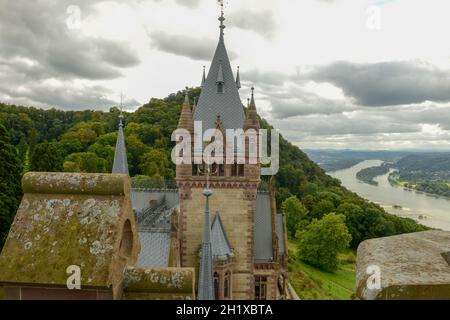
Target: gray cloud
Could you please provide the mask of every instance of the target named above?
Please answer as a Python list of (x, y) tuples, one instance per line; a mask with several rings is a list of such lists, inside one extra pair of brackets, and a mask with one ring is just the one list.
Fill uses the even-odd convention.
[[(212, 57), (218, 40), (209, 40), (181, 35), (175, 35), (160, 31), (150, 32), (149, 36), (151, 40), (151, 44), (156, 48), (161, 51), (189, 58), (194, 60), (209, 61)], [(228, 51), (230, 59), (234, 59), (238, 56), (234, 52)]]
[(282, 86), (285, 82), (291, 78), (290, 76), (280, 72), (272, 71), (262, 71), (257, 69), (249, 70), (242, 69), (242, 80), (248, 83), (251, 83), (260, 86)]
[[(127, 50), (125, 44), (114, 41), (99, 38), (83, 37), (75, 30), (69, 30), (64, 22), (68, 16), (66, 12), (68, 1), (62, 1), (54, 4), (39, 2), (1, 0), (0, 23), (0, 56), (6, 58), (23, 57), (34, 61), (47, 73), (56, 77), (96, 79), (113, 79), (121, 76), (120, 69), (136, 66), (140, 61), (132, 50)], [(73, 1), (83, 7), (83, 14), (88, 15), (90, 11), (86, 1)]]
[[(83, 19), (96, 12), (94, 8), (95, 2), (84, 0), (34, 1), (15, 0), (0, 0), (0, 77), (1, 81), (0, 92), (8, 102), (22, 101), (32, 104), (45, 105), (66, 108), (78, 108), (91, 106), (104, 107), (112, 102), (104, 97), (111, 92), (103, 87), (94, 85), (81, 87), (74, 84), (74, 80), (103, 80), (114, 79), (122, 76), (121, 69), (137, 66), (141, 62), (136, 54), (124, 43), (101, 38), (87, 37), (77, 30), (70, 30), (65, 23), (68, 18), (67, 8), (71, 5), (76, 5), (80, 7)], [(55, 86), (55, 81), (64, 86)]]
[(176, 0), (177, 3), (184, 6), (189, 7), (198, 7), (199, 4), (201, 0)]
[(317, 67), (312, 71), (302, 75), (303, 78), (313, 80), (319, 82), (328, 82), (343, 89), (344, 93), (349, 97), (354, 98), (357, 104), (374, 107), (381, 106), (415, 104), (427, 101), (444, 102), (450, 102), (450, 71), (442, 70), (428, 64), (418, 62), (406, 61), (399, 62), (386, 62), (370, 64), (359, 64), (348, 62), (338, 62), (325, 66)]
[(276, 119), (283, 119), (300, 116), (315, 115), (331, 115), (340, 114), (343, 112), (349, 112), (357, 109), (357, 107), (346, 103), (345, 101), (336, 101), (324, 98), (308, 92), (303, 92), (301, 98), (282, 99), (270, 97), (270, 101), (272, 108), (271, 115)]
[[(175, 2), (180, 5), (183, 6), (190, 8), (197, 8), (201, 1), (202, 0), (176, 0)], [(154, 2), (160, 2), (163, 0), (151, 0)]]
[(265, 10), (255, 11), (247, 9), (241, 9), (230, 14), (229, 18), (230, 24), (244, 30), (249, 30), (254, 32), (266, 38), (270, 39), (274, 38), (277, 27), (277, 24), (273, 12), (269, 10)]

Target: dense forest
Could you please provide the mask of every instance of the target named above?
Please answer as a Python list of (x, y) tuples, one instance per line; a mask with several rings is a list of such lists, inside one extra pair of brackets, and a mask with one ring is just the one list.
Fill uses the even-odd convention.
[(391, 180), (404, 186), (404, 187), (427, 193), (441, 196), (450, 197), (450, 153), (443, 153), (437, 154), (433, 154), (413, 155), (405, 157), (396, 163), (396, 167), (399, 171), (392, 178)]
[[(20, 177), (26, 171), (65, 172), (95, 172), (102, 173), (111, 171), (117, 134), (120, 110), (116, 107), (111, 108), (109, 112), (93, 111), (63, 111), (54, 109), (48, 110), (10, 105), (0, 104), (0, 142), (2, 146), (0, 168), (1, 179), (0, 218), (0, 247), (6, 236), (20, 199)], [(339, 181), (330, 177), (303, 152), (281, 137), (280, 144), (280, 170), (277, 176), (277, 201), (280, 211), (283, 204), (286, 209), (289, 233), (292, 238), (299, 238), (305, 245), (315, 241), (335, 241), (335, 236), (317, 240), (314, 236), (321, 228), (331, 228), (338, 222), (345, 243), (355, 249), (362, 240), (373, 238), (424, 230), (425, 228), (412, 220), (390, 215), (377, 205), (369, 202), (342, 187)], [(170, 137), (177, 125), (185, 92), (181, 91), (162, 99), (152, 99), (133, 113), (125, 113), (125, 135), (130, 173), (135, 185), (143, 181), (159, 181), (163, 184), (174, 179), (176, 170), (170, 159), (170, 154), (173, 144)], [(189, 89), (191, 99), (198, 99), (200, 88)], [(261, 118), (262, 127), (271, 128), (267, 122)], [(302, 252), (303, 256), (310, 257), (310, 252)], [(333, 266), (333, 260), (326, 267)]]
[(435, 154), (412, 155), (405, 157), (396, 163), (396, 167), (398, 168), (400, 175), (400, 179), (411, 182), (419, 182), (424, 180), (433, 181), (450, 181), (450, 153), (443, 153), (439, 154), (433, 153)]

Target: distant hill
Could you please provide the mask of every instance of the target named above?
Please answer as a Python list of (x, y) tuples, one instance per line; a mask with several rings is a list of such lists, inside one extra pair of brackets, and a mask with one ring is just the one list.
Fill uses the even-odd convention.
[(408, 156), (403, 158), (396, 163), (396, 167), (399, 169), (400, 175), (400, 179), (412, 182), (418, 182), (423, 180), (434, 181), (450, 181), (450, 153), (442, 153), (440, 154), (423, 154), (419, 155), (417, 154)]
[[(388, 162), (395, 162), (411, 155), (415, 155), (420, 158), (423, 155), (431, 154), (430, 152), (424, 151), (395, 151), (379, 150), (375, 151), (353, 150), (305, 150), (306, 153), (327, 172), (333, 172), (331, 171), (341, 170), (352, 167), (360, 162), (367, 160), (380, 160)], [(436, 155), (441, 153), (432, 153)]]
[(396, 174), (391, 176), (391, 182), (400, 184), (404, 187), (418, 191), (450, 198), (450, 153), (442, 153), (436, 154), (432, 154), (410, 155), (398, 161), (395, 165), (398, 170)]

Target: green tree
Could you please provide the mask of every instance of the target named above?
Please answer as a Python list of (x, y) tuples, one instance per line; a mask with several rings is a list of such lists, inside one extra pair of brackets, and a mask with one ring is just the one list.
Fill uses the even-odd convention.
[(68, 156), (64, 162), (64, 172), (73, 172), (94, 173), (106, 173), (107, 163), (105, 159), (98, 157), (95, 153), (86, 153), (76, 153)]
[(141, 163), (140, 167), (141, 171), (144, 175), (152, 177), (155, 176), (160, 176), (166, 179), (172, 179), (174, 176), (173, 171), (170, 169), (171, 163), (167, 154), (165, 150), (155, 149), (151, 149), (141, 157)]
[(322, 200), (315, 204), (314, 203), (311, 213), (312, 218), (320, 219), (325, 215), (335, 211), (335, 208), (334, 203), (328, 200)]
[(54, 143), (45, 142), (37, 145), (34, 149), (34, 151), (31, 157), (30, 166), (30, 171), (43, 172), (58, 172), (62, 171), (62, 158), (60, 155), (57, 145)]
[(297, 231), (299, 226), (300, 221), (304, 219), (308, 213), (307, 209), (303, 205), (300, 201), (296, 196), (292, 196), (285, 200), (283, 204), (286, 214), (286, 224), (288, 232), (291, 237), (295, 237)]
[(349, 246), (351, 240), (351, 236), (345, 224), (345, 217), (342, 215), (336, 215), (334, 213), (326, 215), (322, 220), (315, 220), (307, 227), (305, 231), (299, 233), (298, 237), (299, 239), (298, 249), (299, 259), (311, 265), (330, 272), (336, 271), (338, 264), (337, 255)]
[(149, 151), (149, 147), (144, 144), (136, 135), (131, 135), (125, 138), (125, 139), (130, 175), (133, 176), (140, 174), (143, 171), (140, 171), (142, 157)]
[(28, 147), (29, 147), (25, 137), (22, 137), (18, 145), (17, 146), (18, 151), (19, 155), (19, 159), (24, 163), (25, 158), (28, 151)]
[(10, 137), (4, 126), (0, 124), (0, 207), (0, 251), (3, 246), (5, 240), (19, 204), (21, 193), (21, 179), (22, 169), (16, 148), (10, 144)]

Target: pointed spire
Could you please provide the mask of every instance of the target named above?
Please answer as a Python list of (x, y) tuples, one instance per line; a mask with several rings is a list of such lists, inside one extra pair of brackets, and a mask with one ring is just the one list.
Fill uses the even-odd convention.
[(224, 225), (222, 221), (221, 216), (219, 211), (217, 211), (211, 227), (211, 240), (213, 259), (216, 260), (225, 260), (233, 257), (234, 255), (233, 250), (228, 239)]
[(236, 84), (238, 89), (241, 89), (240, 71), (240, 67), (238, 65), (237, 69)]
[(244, 127), (244, 130), (253, 129), (258, 130), (260, 129), (260, 125), (258, 116), (256, 106), (254, 95), (254, 86), (250, 89), (252, 90), (251, 97), (248, 108)]
[(203, 88), (205, 86), (206, 80), (206, 66), (203, 66), (203, 73), (201, 87)]
[(222, 64), (220, 64), (219, 67), (219, 69), (217, 77), (216, 83), (224, 83), (224, 78)]
[(185, 99), (183, 105), (181, 115), (179, 120), (178, 127), (180, 129), (184, 129), (188, 130), (191, 134), (194, 132), (194, 125), (193, 116), (190, 105), (189, 99), (188, 90), (186, 89)]
[(255, 102), (254, 95), (255, 88), (253, 86), (251, 89), (252, 93), (251, 94), (251, 99), (250, 103), (249, 108), (254, 109), (256, 112), (256, 106)]
[(206, 199), (204, 218), (203, 235), (200, 267), (199, 274), (198, 300), (215, 300), (214, 291), (213, 264), (213, 259), (211, 241), (211, 229), (209, 207), (209, 199), (213, 192), (207, 187), (203, 193)]
[(118, 136), (116, 144), (114, 159), (112, 173), (115, 174), (125, 174), (129, 175), (129, 172), (127, 158), (125, 142), (123, 130), (123, 121), (124, 117), (122, 111), (123, 107), (122, 102), (122, 96), (121, 99), (121, 104), (120, 109), (121, 111), (119, 117), (119, 125)]
[[(202, 121), (204, 130), (215, 129), (215, 115), (220, 112), (224, 129), (243, 129), (245, 119), (245, 115), (242, 101), (239, 95), (239, 90), (235, 84), (236, 80), (227, 51), (223, 35), (225, 17), (224, 19), (223, 9), (219, 19), (221, 28), (220, 38), (210, 67), (201, 91), (200, 97), (198, 101), (195, 116), (195, 121)], [(217, 82), (223, 80), (223, 84)]]

